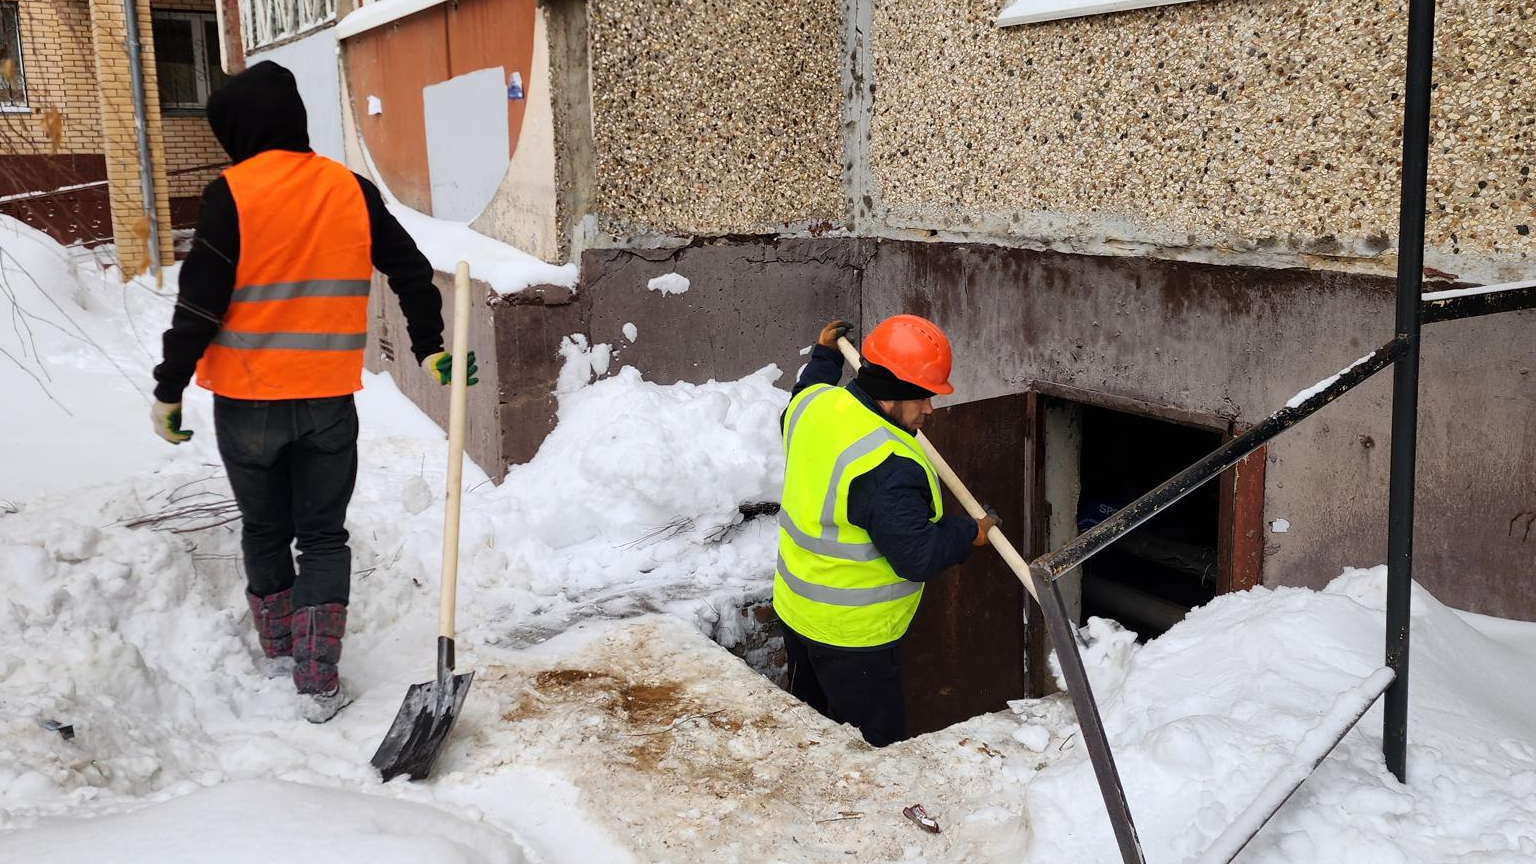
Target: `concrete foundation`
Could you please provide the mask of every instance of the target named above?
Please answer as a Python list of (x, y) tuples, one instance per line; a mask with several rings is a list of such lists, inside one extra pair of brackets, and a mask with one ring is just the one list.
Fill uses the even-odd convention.
[[(1248, 426), (1391, 337), (1393, 285), (1385, 278), (1317, 271), (1230, 267), (1140, 258), (1087, 256), (980, 245), (825, 238), (697, 244), (674, 250), (588, 250), (578, 293), (546, 288), (489, 306), (475, 324), (483, 384), (472, 393), (470, 453), (494, 476), (532, 455), (554, 421), (559, 339), (577, 331), (615, 347), (615, 366), (634, 365), (657, 383), (737, 378), (773, 362), (786, 372), (780, 384), (788, 388), (819, 325), (840, 316), (864, 327), (898, 311), (923, 314), (943, 326), (956, 348), (955, 395), (939, 402), (952, 406), (1018, 394), (1078, 394), (1214, 429)], [(1460, 609), (1536, 620), (1536, 582), (1530, 578), (1536, 534), (1536, 345), (1529, 338), (1536, 311), (1433, 325), (1425, 331), (1416, 579)], [(1350, 394), (1269, 446), (1261, 486), (1240, 497), (1246, 526), (1271, 526), (1262, 538), (1243, 528), (1264, 584), (1321, 587), (1347, 566), (1368, 566), (1384, 560), (1390, 384), (1384, 376)], [(1049, 461), (1074, 454), (1069, 435), (1046, 447), (1038, 471), (1023, 453), (1002, 480), (1020, 488), (1044, 482), (1043, 503), (1013, 528), (1042, 547), (1059, 539), (1072, 508)], [(392, 301), (380, 319), (371, 368), (395, 368), (410, 353)], [(402, 369), (401, 385), (439, 417), (447, 406), (417, 369)], [(689, 291), (668, 296), (647, 289), (649, 279), (669, 273), (689, 278)], [(964, 449), (949, 457), (963, 477), (984, 474), (980, 452)], [(985, 414), (974, 423), (1006, 437), (1013, 419)]]

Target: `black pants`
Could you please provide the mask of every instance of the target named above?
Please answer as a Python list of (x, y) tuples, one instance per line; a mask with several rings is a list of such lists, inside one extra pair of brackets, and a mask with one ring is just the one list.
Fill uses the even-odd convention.
[[(215, 397), (214, 418), (218, 447), (243, 521), (242, 548), (249, 590), (260, 597), (292, 588), (294, 608), (349, 601), (350, 553), (344, 522), (357, 474), (358, 421), (353, 398), (349, 395), (317, 399), (254, 401)], [(297, 579), (292, 549), (296, 540), (298, 552)]]
[(785, 624), (784, 635), (791, 694), (834, 721), (854, 725), (871, 746), (882, 747), (906, 738), (906, 723), (900, 672), (899, 649), (897, 644), (870, 650), (842, 649), (806, 639)]

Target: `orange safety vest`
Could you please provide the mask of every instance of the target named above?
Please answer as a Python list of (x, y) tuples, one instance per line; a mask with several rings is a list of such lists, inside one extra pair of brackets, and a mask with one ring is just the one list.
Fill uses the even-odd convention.
[(197, 366), (197, 384), (217, 394), (246, 400), (284, 400), (348, 395), (360, 389), (367, 330), (367, 302), (372, 271), (370, 219), (359, 183), (347, 167), (317, 154), (270, 149), (223, 171), (236, 206), (241, 239), (232, 297), (220, 329)]

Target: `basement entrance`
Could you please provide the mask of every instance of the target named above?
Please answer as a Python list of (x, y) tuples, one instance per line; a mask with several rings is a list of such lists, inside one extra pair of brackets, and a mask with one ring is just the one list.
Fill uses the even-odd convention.
[[(1191, 609), (1215, 598), (1218, 588), (1219, 486), (1213, 483), (1202, 486), (1136, 530), (1124, 536), (1083, 566), (1080, 625), (1090, 616), (1112, 618), (1137, 633), (1142, 641), (1163, 634)], [(1094, 406), (1082, 406), (1076, 531), (1085, 531), (1218, 447), (1223, 436), (1215, 432)]]
[[(1265, 451), (1263, 447), (1214, 480), (1205, 484), (1059, 580), (1071, 614), (1081, 626), (1091, 616), (1114, 619), (1137, 634), (1141, 642), (1162, 635), (1190, 611), (1220, 594), (1252, 587), (1261, 581)], [(1202, 458), (1241, 431), (1227, 418), (1156, 405), (1125, 397), (1036, 382), (1039, 452), (1035, 510), (1042, 514), (1034, 553), (1058, 548)], [(1031, 658), (1043, 658), (1048, 649), (1032, 612)], [(1050, 685), (1032, 674), (1032, 689)]]
[[(1225, 419), (1037, 381), (1030, 391), (939, 408), (924, 431), (979, 500), (993, 505), (1003, 518), (1003, 530), (1028, 559), (1059, 547), (1077, 534), (1080, 502), (1087, 517), (1100, 502), (1112, 512), (1215, 449), (1234, 432)], [(1064, 576), (1060, 583), (1072, 614), (1115, 618), (1146, 639), (1164, 632), (1190, 609), (1222, 593), (1258, 585), (1262, 561), (1264, 450), (1259, 451), (1088, 562), (1089, 588), (1085, 604), (1080, 570)], [(976, 549), (967, 563), (928, 583), (916, 615), (900, 647), (909, 735), (935, 731), (976, 715), (1004, 709), (1009, 700), (1053, 691), (1047, 658), (1050, 648), (1040, 611), (996, 552)], [(781, 680), (783, 658), (770, 608), (738, 612), (767, 626), (759, 641), (746, 643), (742, 657), (770, 678)], [(946, 513), (961, 509), (946, 491)]]

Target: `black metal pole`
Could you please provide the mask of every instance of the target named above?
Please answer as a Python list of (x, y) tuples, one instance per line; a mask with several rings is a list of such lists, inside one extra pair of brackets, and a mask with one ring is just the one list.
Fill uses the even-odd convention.
[(1454, 291), (1424, 295), (1421, 312), (1421, 325), (1536, 308), (1536, 280), (1485, 287), (1469, 294)]
[(1145, 858), (1122, 785), (1075, 637), (1077, 630), (1069, 616), (1058, 583), (1033, 564), (1030, 571), (1042, 595), (1038, 598), (1046, 621), (1078, 720), (1081, 733), (1112, 825), (1123, 864), (1145, 864)]
[(1388, 569), (1385, 663), (1397, 674), (1384, 699), (1383, 752), (1388, 769), (1402, 782), (1406, 782), (1409, 638), (1420, 353), (1421, 307), (1435, 0), (1410, 0), (1408, 24), (1396, 310), (1396, 336), (1407, 344), (1394, 370), (1389, 500)]

